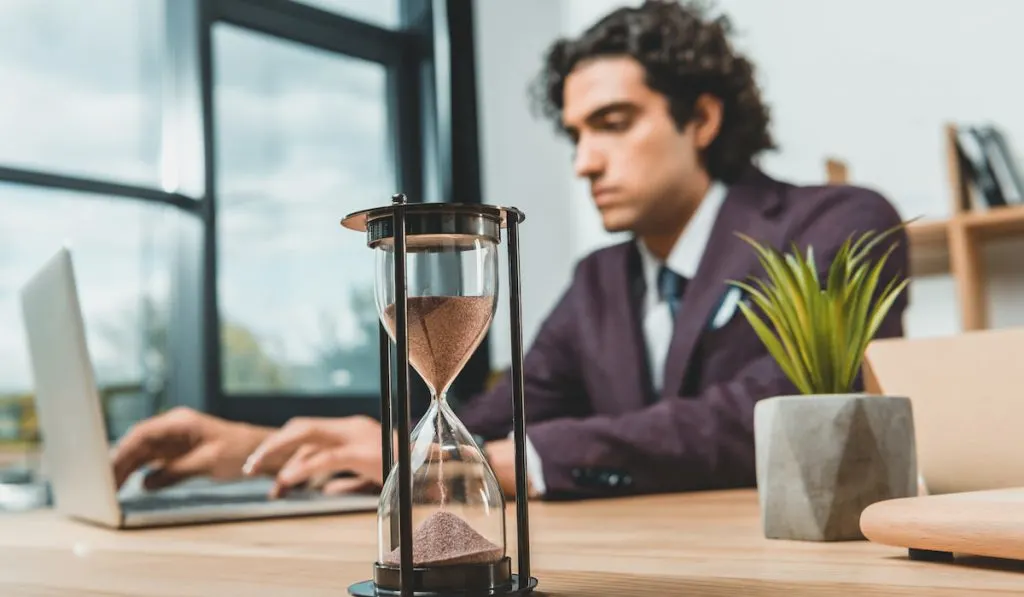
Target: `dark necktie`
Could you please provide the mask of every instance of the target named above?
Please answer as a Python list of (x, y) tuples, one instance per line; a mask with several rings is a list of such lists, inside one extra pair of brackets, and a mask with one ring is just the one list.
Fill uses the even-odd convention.
[(662, 266), (658, 273), (658, 288), (660, 298), (668, 303), (673, 319), (676, 317), (686, 285), (687, 279), (671, 270), (667, 266)]

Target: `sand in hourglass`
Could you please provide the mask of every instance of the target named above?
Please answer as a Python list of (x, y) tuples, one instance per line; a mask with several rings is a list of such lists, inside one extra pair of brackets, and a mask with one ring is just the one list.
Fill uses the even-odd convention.
[[(425, 519), (413, 533), (413, 566), (436, 566), (466, 564), (483, 564), (498, 561), (503, 557), (503, 549), (478, 533), (456, 514), (438, 510)], [(385, 559), (385, 564), (396, 566), (400, 565), (400, 547), (396, 547)]]
[[(459, 372), (488, 329), (492, 316), (494, 297), (426, 296), (407, 298), (409, 361), (435, 393), (443, 391)], [(425, 519), (413, 533), (413, 561), (415, 566), (469, 564), (494, 562), (502, 557), (503, 549), (482, 536), (465, 521), (453, 513), (439, 510)], [(393, 336), (395, 328), (395, 305), (389, 305), (385, 310), (385, 325)], [(397, 546), (387, 557), (385, 563), (398, 566), (401, 552)], [(439, 487), (444, 485), (439, 477)]]
[[(436, 392), (442, 392), (463, 367), (489, 327), (492, 316), (494, 296), (423, 296), (407, 298), (409, 360), (427, 384)], [(395, 335), (395, 310), (393, 304), (385, 308), (385, 321), (390, 334)]]

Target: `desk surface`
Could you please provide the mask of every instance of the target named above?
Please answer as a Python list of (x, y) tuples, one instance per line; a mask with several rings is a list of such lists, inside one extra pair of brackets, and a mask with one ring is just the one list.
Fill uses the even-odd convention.
[[(788, 542), (762, 539), (756, 496), (752, 490), (648, 497), (578, 503), (532, 503), (531, 508), (534, 571), (540, 582), (539, 595), (577, 597), (624, 595), (781, 596), (823, 595), (864, 596), (895, 595), (1007, 595), (1024, 593), (1024, 566), (1000, 560), (966, 559), (953, 564), (908, 561), (904, 550), (863, 542), (823, 543)], [(374, 514), (362, 514), (128, 531), (112, 531), (61, 519), (48, 511), (0, 516), (0, 594), (6, 597), (45, 596), (163, 597), (228, 596), (266, 597), (346, 595), (348, 584), (367, 578), (376, 552)], [(509, 508), (509, 547), (514, 547), (514, 506)]]

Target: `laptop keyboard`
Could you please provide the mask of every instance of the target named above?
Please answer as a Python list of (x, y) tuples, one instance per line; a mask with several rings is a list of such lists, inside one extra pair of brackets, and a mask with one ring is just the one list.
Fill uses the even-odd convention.
[[(181, 508), (208, 506), (219, 506), (237, 504), (254, 504), (267, 502), (271, 499), (265, 494), (198, 494), (171, 496), (149, 495), (131, 497), (122, 501), (121, 506), (125, 512), (145, 512)], [(314, 499), (319, 495), (314, 492), (291, 492), (281, 499), (289, 501), (306, 501)]]

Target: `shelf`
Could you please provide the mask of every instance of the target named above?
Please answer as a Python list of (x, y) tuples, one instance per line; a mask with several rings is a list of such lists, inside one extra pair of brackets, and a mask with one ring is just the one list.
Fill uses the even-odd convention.
[[(961, 330), (968, 331), (988, 329), (990, 325), (989, 306), (991, 302), (987, 273), (986, 245), (992, 241), (1014, 238), (1024, 241), (1024, 205), (1018, 205), (989, 208), (982, 206), (984, 200), (971, 180), (970, 173), (958, 144), (960, 125), (950, 121), (943, 126), (943, 147), (950, 194), (949, 217), (944, 219), (918, 220), (906, 226), (909, 245), (910, 277), (917, 278), (938, 275), (950, 276), (954, 285)], [(847, 184), (849, 173), (844, 161), (830, 157), (826, 162), (826, 173), (830, 184)]]
[(911, 272), (913, 276), (925, 276), (950, 273), (949, 246), (949, 231), (952, 226), (962, 226), (971, 237), (978, 241), (986, 241), (1011, 237), (1020, 237), (1024, 240), (1024, 206), (1009, 206), (981, 211), (960, 213), (948, 219), (919, 221), (908, 226), (911, 249)]
[(969, 232), (980, 240), (988, 240), (1016, 236), (1024, 237), (1024, 206), (1009, 206), (1007, 207), (993, 208), (986, 211), (969, 212), (958, 215), (956, 219), (962, 222)]
[(937, 221), (919, 221), (909, 225), (907, 229), (910, 245), (911, 275), (917, 277), (949, 273), (950, 267), (948, 241), (949, 220), (939, 220)]

